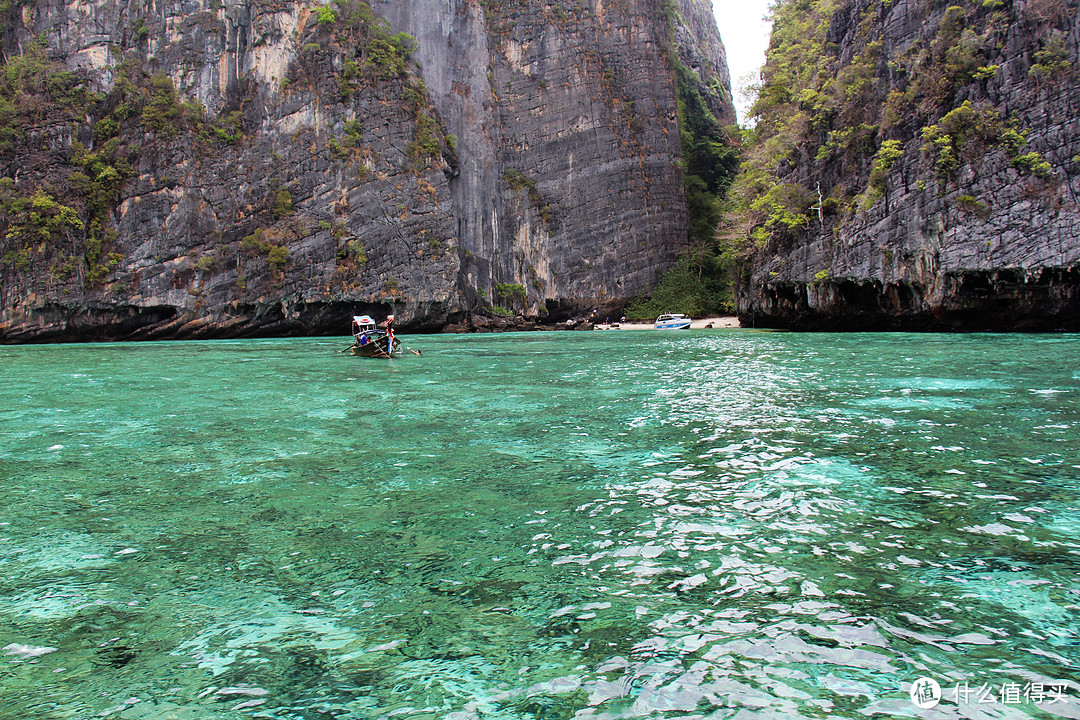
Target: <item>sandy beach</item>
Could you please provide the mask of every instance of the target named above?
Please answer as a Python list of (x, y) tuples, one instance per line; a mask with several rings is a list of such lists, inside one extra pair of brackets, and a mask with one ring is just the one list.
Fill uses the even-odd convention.
[[(690, 329), (704, 329), (709, 327), (716, 328), (737, 328), (742, 327), (737, 316), (721, 316), (719, 317), (709, 317), (692, 320)], [(628, 321), (620, 324), (620, 329), (631, 330), (650, 330), (654, 329), (653, 322), (632, 322)]]

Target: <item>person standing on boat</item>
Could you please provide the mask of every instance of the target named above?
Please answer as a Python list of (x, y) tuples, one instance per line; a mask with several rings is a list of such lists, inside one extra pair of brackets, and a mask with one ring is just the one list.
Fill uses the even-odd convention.
[(387, 335), (387, 342), (386, 351), (389, 356), (393, 351), (394, 333), (393, 335), (392, 324), (395, 316), (391, 314), (387, 316), (385, 323), (385, 328)]

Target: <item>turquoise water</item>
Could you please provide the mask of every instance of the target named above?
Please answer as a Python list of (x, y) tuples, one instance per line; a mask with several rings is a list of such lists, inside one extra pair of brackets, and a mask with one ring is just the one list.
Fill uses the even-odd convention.
[[(1080, 717), (1080, 336), (807, 334), (715, 330), (686, 332), (541, 333), (403, 338), (424, 354), (388, 361), (343, 356), (346, 339), (0, 347), (0, 718), (653, 718)], [(931, 711), (916, 708), (908, 689), (922, 676), (940, 683), (942, 702)]]

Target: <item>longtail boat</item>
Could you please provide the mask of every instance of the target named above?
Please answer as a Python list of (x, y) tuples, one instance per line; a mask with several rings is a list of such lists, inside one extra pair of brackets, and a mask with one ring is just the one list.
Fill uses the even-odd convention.
[(352, 326), (353, 344), (348, 348), (354, 356), (381, 358), (390, 358), (399, 357), (404, 353), (401, 342), (394, 334), (392, 329), (393, 315), (388, 316), (383, 328), (379, 328), (375, 321), (369, 315), (353, 316)]

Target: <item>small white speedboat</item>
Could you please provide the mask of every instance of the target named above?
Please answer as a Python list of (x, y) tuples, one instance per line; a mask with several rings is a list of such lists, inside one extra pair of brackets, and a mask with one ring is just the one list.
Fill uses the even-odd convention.
[(691, 319), (688, 315), (674, 313), (676, 314), (662, 314), (655, 320), (654, 329), (672, 330), (689, 329), (691, 324)]

